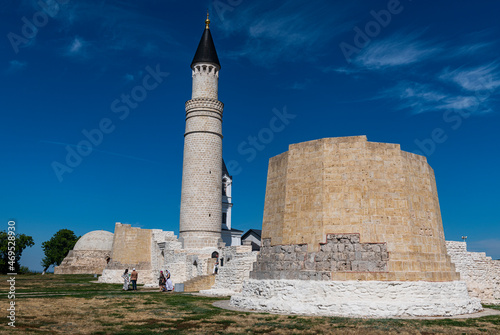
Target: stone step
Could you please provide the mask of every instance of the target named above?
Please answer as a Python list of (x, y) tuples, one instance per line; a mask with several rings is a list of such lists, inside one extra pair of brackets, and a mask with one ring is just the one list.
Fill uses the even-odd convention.
[(215, 274), (210, 275), (199, 276), (184, 282), (184, 292), (197, 292), (201, 290), (207, 290), (211, 288), (215, 283)]

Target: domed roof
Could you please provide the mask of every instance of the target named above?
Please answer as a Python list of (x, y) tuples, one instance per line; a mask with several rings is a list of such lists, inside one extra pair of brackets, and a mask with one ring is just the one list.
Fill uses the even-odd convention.
[(78, 240), (73, 249), (74, 250), (107, 250), (112, 251), (113, 238), (114, 234), (110, 232), (102, 230), (95, 230), (97, 231), (92, 231), (84, 235)]

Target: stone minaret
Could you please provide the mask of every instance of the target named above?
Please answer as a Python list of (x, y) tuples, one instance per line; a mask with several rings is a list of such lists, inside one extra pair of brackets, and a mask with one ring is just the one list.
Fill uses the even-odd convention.
[(218, 81), (220, 65), (209, 27), (210, 21), (207, 13), (206, 26), (194, 58), (191, 64), (192, 72), (192, 99), (186, 102), (186, 124), (184, 142), (184, 152), (180, 219), (180, 239), (183, 243), (184, 249), (198, 249), (207, 247), (216, 248), (221, 240), (222, 174), (222, 125), (223, 103), (218, 100)]

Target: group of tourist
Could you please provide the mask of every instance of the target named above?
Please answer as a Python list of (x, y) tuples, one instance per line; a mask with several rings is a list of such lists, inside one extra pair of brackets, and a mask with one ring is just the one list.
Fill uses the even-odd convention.
[(170, 275), (170, 273), (167, 269), (165, 275), (162, 270), (161, 272), (160, 270), (159, 284), (160, 292), (170, 292), (174, 290), (174, 286), (171, 280)]
[[(132, 285), (132, 290), (137, 290), (137, 285), (138, 273), (134, 267), (130, 274), (127, 268), (122, 276), (123, 280), (124, 278), (123, 290), (128, 291), (131, 283)], [(163, 271), (160, 271), (159, 284), (160, 292), (170, 292), (174, 290), (174, 286), (172, 282), (170, 273), (167, 269), (164, 275)]]
[(124, 280), (123, 290), (127, 291), (128, 289), (129, 291), (129, 285), (132, 284), (132, 290), (137, 290), (137, 284), (138, 274), (135, 268), (134, 267), (131, 273), (128, 272), (128, 269), (125, 269), (125, 271), (122, 277)]

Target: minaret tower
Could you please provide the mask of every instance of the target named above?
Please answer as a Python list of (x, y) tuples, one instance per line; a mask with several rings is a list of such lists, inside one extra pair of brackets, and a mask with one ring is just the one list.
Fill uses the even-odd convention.
[(218, 81), (220, 65), (209, 27), (210, 21), (207, 13), (206, 25), (194, 58), (191, 64), (192, 74), (192, 99), (186, 102), (186, 125), (184, 139), (184, 151), (180, 219), (180, 239), (183, 243), (183, 249), (217, 248), (221, 240), (222, 202), (222, 125), (223, 103), (218, 100)]

